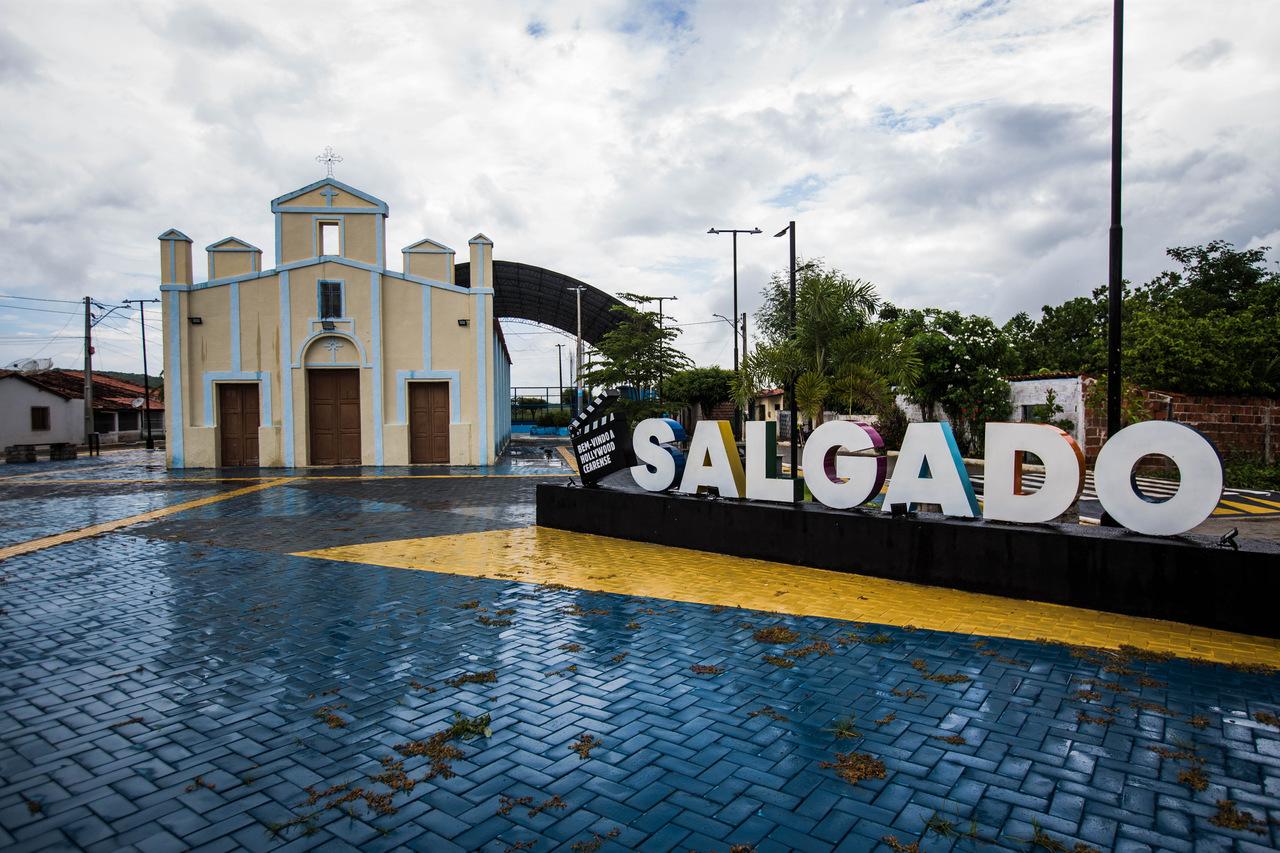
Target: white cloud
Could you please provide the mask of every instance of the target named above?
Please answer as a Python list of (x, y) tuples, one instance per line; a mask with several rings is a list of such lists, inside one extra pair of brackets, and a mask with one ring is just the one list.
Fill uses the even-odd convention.
[[(88, 293), (105, 302), (151, 294), (156, 285), (156, 234), (176, 225), (203, 245), (231, 233), (271, 251), (270, 199), (321, 175), (312, 157), (329, 143), (345, 155), (338, 176), (389, 201), (388, 244), (391, 252), (426, 235), (461, 249), (478, 230), (495, 239), (497, 257), (545, 266), (609, 289), (680, 295), (670, 309), (679, 323), (702, 323), (731, 310), (729, 240), (705, 235), (707, 227), (761, 227), (767, 234), (740, 239), (740, 301), (750, 313), (770, 272), (786, 263), (786, 243), (769, 235), (796, 218), (801, 252), (878, 283), (884, 296), (904, 306), (936, 305), (1004, 317), (1092, 290), (1106, 276), (1111, 4), (958, 0), (840, 3), (500, 2), (464, 4), (370, 3), (9, 4), (0, 36), (0, 101), (7, 129), (0, 147), (0, 261), (8, 274), (3, 293), (74, 300)], [(1166, 267), (1165, 247), (1224, 238), (1242, 245), (1274, 244), (1280, 225), (1275, 150), (1280, 139), (1280, 71), (1272, 59), (1280, 23), (1265, 0), (1210, 5), (1174, 0), (1130, 7), (1126, 26), (1125, 195), (1126, 277), (1141, 282)], [(0, 320), (0, 361), (31, 354), (17, 334), (34, 332), (63, 365), (79, 363), (75, 336), (54, 339), (66, 316), (6, 309)], [(510, 325), (518, 384), (555, 383), (555, 335)], [(687, 326), (683, 344), (699, 362), (730, 363), (729, 328), (716, 324)], [(134, 367), (136, 344), (121, 330), (99, 351), (109, 367)]]

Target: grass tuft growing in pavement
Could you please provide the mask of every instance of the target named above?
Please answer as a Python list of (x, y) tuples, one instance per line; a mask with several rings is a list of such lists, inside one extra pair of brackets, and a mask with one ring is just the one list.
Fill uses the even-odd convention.
[(871, 779), (883, 779), (886, 774), (885, 765), (881, 760), (865, 753), (837, 753), (835, 762), (822, 762), (818, 765), (823, 769), (832, 768), (843, 779), (851, 784), (855, 785), (860, 781)]
[(347, 703), (335, 703), (335, 704), (323, 706), (315, 711), (313, 716), (325, 722), (330, 729), (345, 728), (347, 723), (336, 711), (347, 707)]
[(488, 671), (464, 673), (451, 679), (446, 679), (446, 684), (454, 688), (459, 688), (467, 684), (478, 684), (493, 683), (497, 681), (496, 670), (488, 670)]
[(851, 716), (836, 719), (829, 730), (836, 738), (845, 739), (852, 739), (861, 738), (862, 734), (855, 728), (855, 718)]
[(528, 814), (529, 817), (535, 817), (545, 811), (553, 809), (562, 810), (567, 809), (568, 805), (561, 799), (559, 795), (554, 795), (542, 803), (530, 808)]
[(448, 728), (434, 734), (425, 741), (413, 741), (397, 745), (393, 748), (404, 757), (428, 757), (431, 761), (431, 769), (425, 779), (433, 779), (437, 777), (448, 779), (456, 775), (452, 770), (451, 762), (465, 757), (465, 753), (449, 741), (456, 740), (468, 740), (480, 737), (489, 737), (492, 733), (490, 726), (491, 719), (488, 713), (474, 718), (469, 718), (459, 712), (455, 712), (453, 721)]
[(773, 626), (766, 628), (762, 628), (755, 631), (752, 636), (758, 642), (772, 644), (789, 644), (799, 639), (799, 634), (795, 631), (784, 626)]
[(1280, 717), (1273, 713), (1264, 711), (1257, 711), (1253, 716), (1256, 721), (1264, 725), (1280, 728)]
[(1218, 800), (1217, 805), (1218, 810), (1215, 815), (1209, 818), (1210, 823), (1224, 828), (1242, 831), (1247, 831), (1261, 835), (1266, 835), (1265, 822), (1259, 820), (1250, 813), (1238, 809), (1234, 800)]
[(514, 808), (532, 804), (534, 798), (531, 796), (524, 796), (517, 798), (513, 798), (503, 795), (500, 798), (500, 804), (495, 814), (504, 816), (509, 814)]
[(781, 722), (785, 722), (789, 719), (768, 704), (759, 709), (748, 713), (748, 718), (753, 718), (763, 716), (774, 721)]
[(1011, 839), (1021, 844), (1027, 845), (1029, 849), (1035, 850), (1037, 849), (1049, 851), (1053, 853), (1102, 853), (1099, 850), (1083, 843), (1077, 842), (1070, 848), (1062, 841), (1045, 832), (1038, 821), (1032, 820), (1033, 836), (1028, 839), (1011, 837)]
[(621, 832), (620, 827), (615, 827), (607, 833), (603, 835), (593, 832), (591, 839), (577, 842), (571, 845), (570, 849), (576, 853), (594, 853), (602, 847), (606, 840), (617, 838)]
[(588, 733), (581, 734), (579, 739), (570, 745), (569, 749), (578, 754), (581, 760), (589, 758), (592, 750), (602, 745), (603, 741)]
[(807, 645), (795, 649), (791, 649), (784, 652), (785, 656), (796, 659), (803, 659), (811, 655), (816, 654), (821, 657), (824, 656), (830, 656), (833, 654), (831, 646), (828, 642), (820, 640), (815, 640)]

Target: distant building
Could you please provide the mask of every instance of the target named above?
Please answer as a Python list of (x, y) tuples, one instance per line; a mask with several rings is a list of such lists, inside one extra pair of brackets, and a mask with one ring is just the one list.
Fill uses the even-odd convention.
[[(68, 443), (79, 444), (84, 441), (84, 375), (82, 371), (51, 370), (32, 373), (4, 370), (0, 372), (0, 445)], [(144, 436), (143, 386), (94, 373), (94, 428), (103, 444), (127, 443), (141, 440)], [(164, 403), (156, 397), (157, 389), (153, 387), (151, 404), (153, 433), (159, 438), (163, 433)]]
[(754, 419), (774, 421), (778, 420), (778, 413), (782, 411), (785, 397), (783, 389), (774, 388), (758, 391), (754, 401), (755, 410)]
[(387, 268), (385, 241), (386, 202), (328, 177), (271, 201), (275, 225), (274, 268), (263, 269), (261, 249), (230, 236), (207, 245), (207, 281), (195, 282), (190, 238), (173, 228), (160, 236), (165, 358), (165, 397), (169, 404), (168, 461), (171, 467), (452, 464), (477, 465), (492, 463), (510, 437), (510, 358), (493, 311), (493, 243), (481, 233), (469, 241), (469, 272), (465, 287), (455, 283), (454, 249), (426, 238), (402, 249), (403, 271)]

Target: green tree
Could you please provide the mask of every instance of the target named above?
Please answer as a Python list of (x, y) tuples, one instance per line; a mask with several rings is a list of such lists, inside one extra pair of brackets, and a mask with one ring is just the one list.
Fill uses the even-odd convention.
[(734, 372), (715, 366), (702, 368), (692, 368), (675, 372), (663, 380), (663, 402), (681, 405), (699, 404), (705, 414), (715, 405), (733, 398), (733, 388)]
[(587, 386), (602, 388), (631, 388), (641, 392), (642, 400), (622, 399), (619, 404), (628, 415), (634, 418), (654, 413), (659, 410), (655, 392), (659, 377), (666, 377), (692, 366), (691, 360), (673, 345), (681, 330), (668, 327), (660, 329), (656, 312), (638, 309), (645, 299), (631, 294), (619, 294), (626, 303), (612, 307), (619, 316), (618, 324), (594, 345), (600, 358), (582, 375)]
[[(1230, 243), (1219, 240), (1200, 246), (1170, 248), (1167, 253), (1181, 268), (1163, 272), (1144, 285), (1132, 287), (1126, 282), (1123, 295), (1123, 363), (1126, 380), (1146, 388), (1191, 393), (1275, 395), (1280, 389), (1280, 274), (1266, 267), (1267, 246), (1237, 251)], [(1044, 370), (1086, 373), (1101, 377), (1107, 371), (1107, 288), (1098, 288), (1088, 297), (1076, 297), (1056, 306), (1043, 306), (1041, 319), (1033, 323), (1021, 315), (1009, 320), (1004, 329), (1018, 356), (1013, 363), (1021, 374)]]
[(826, 408), (886, 413), (893, 405), (894, 388), (914, 378), (920, 363), (909, 343), (891, 325), (875, 320), (880, 300), (873, 284), (829, 268), (820, 260), (804, 262), (797, 267), (796, 325), (794, 336), (791, 329), (789, 278), (777, 272), (764, 290), (764, 302), (756, 314), (756, 327), (763, 340), (744, 362), (744, 371), (754, 386), (775, 385), (785, 388), (794, 384), (797, 408), (816, 424)]
[(927, 419), (935, 418), (939, 407), (947, 415), (963, 452), (976, 455), (982, 448), (985, 422), (1007, 420), (1012, 410), (1008, 385), (1004, 378), (1016, 364), (1016, 356), (1004, 331), (988, 318), (935, 309), (902, 310), (895, 321), (902, 334), (910, 339), (921, 360), (918, 376), (908, 386), (908, 397), (921, 408)]

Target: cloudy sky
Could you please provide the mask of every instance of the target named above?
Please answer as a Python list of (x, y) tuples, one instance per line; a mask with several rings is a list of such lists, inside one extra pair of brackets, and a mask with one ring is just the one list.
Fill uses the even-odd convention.
[[(313, 157), (327, 144), (345, 156), (337, 177), (389, 201), (388, 254), (426, 235), (461, 249), (478, 230), (495, 240), (495, 257), (546, 266), (612, 291), (673, 295), (684, 347), (701, 364), (731, 361), (730, 329), (711, 315), (731, 312), (730, 238), (707, 236), (708, 226), (765, 229), (740, 241), (741, 301), (752, 312), (768, 274), (786, 263), (786, 243), (770, 235), (796, 218), (801, 252), (873, 282), (894, 303), (1007, 316), (1080, 294), (1106, 281), (1111, 3), (996, 0), (844, 2), (464, 2), (261, 3), (21, 2), (0, 3), (0, 270), (0, 361), (36, 355), (78, 367), (82, 320), (73, 301), (89, 295), (104, 303), (158, 295), (158, 233), (177, 226), (202, 247), (231, 233), (271, 251), (270, 199), (324, 175)], [(1239, 246), (1280, 245), (1280, 15), (1274, 0), (1160, 0), (1129, 4), (1126, 26), (1125, 273), (1140, 282), (1167, 267), (1164, 248), (1226, 238)], [(554, 383), (558, 334), (509, 323), (516, 384)], [(137, 312), (117, 312), (99, 326), (98, 366), (138, 369)]]

